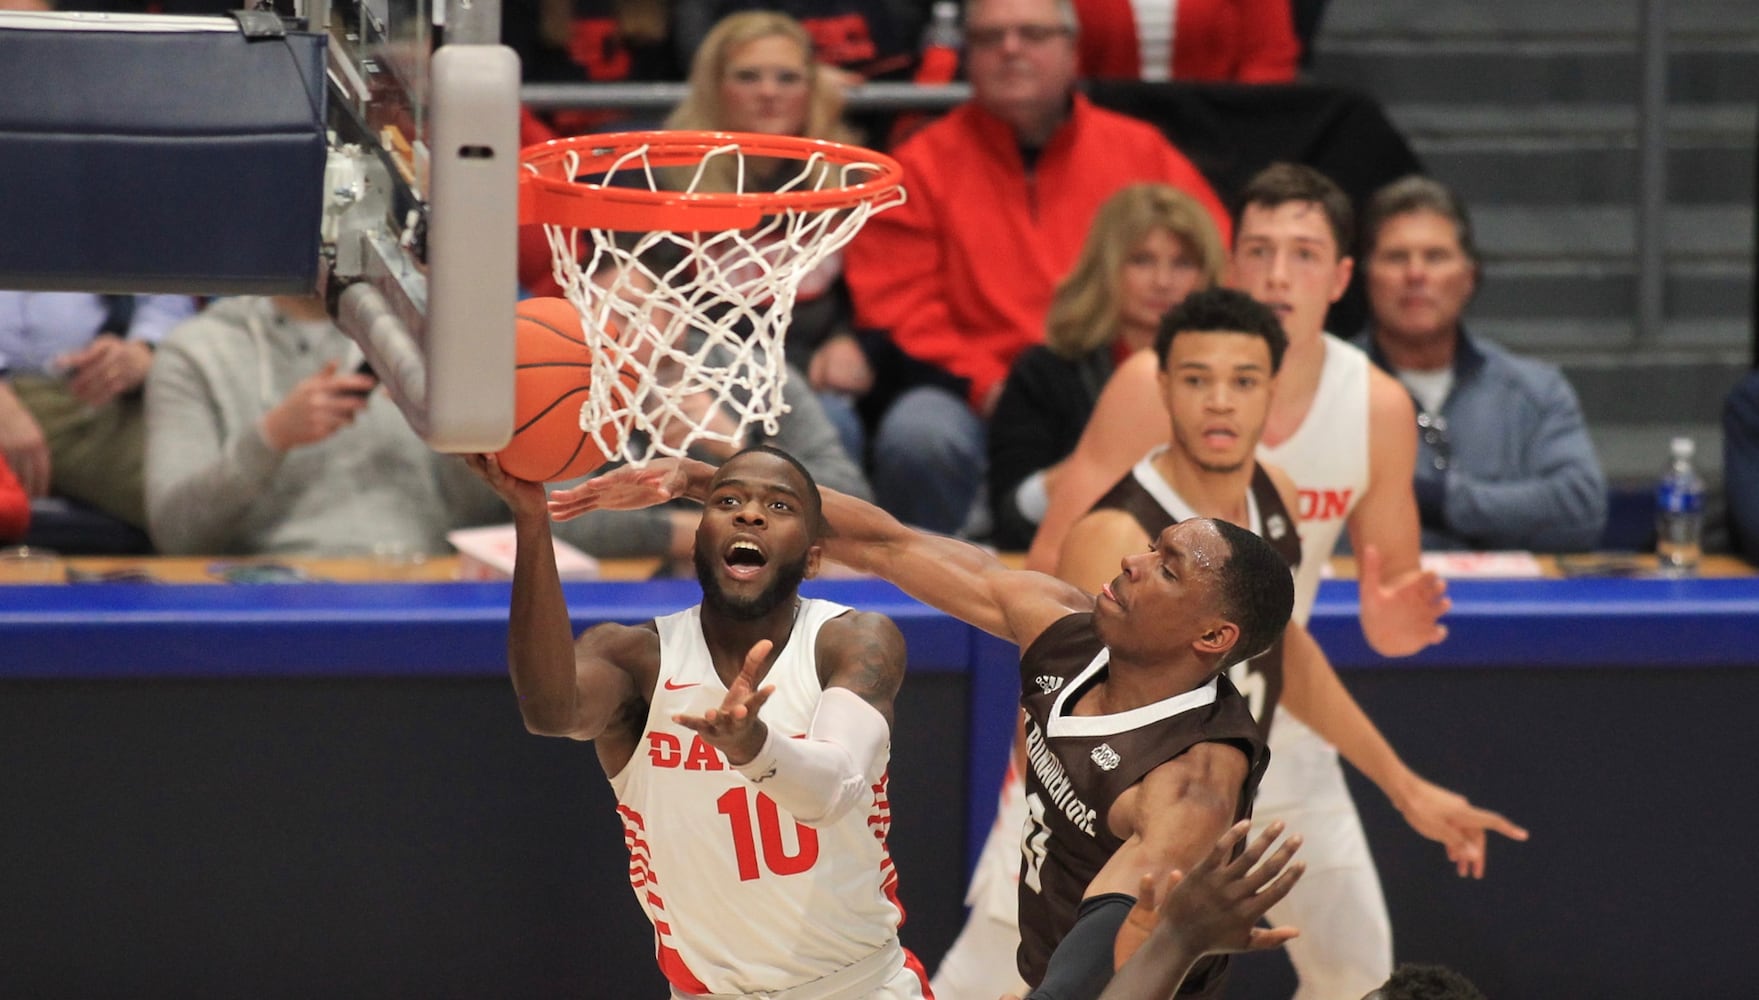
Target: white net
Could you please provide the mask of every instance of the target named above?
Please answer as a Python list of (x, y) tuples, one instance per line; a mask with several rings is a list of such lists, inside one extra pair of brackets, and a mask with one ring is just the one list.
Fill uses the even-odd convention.
[[(640, 467), (660, 455), (681, 457), (703, 441), (741, 447), (754, 425), (773, 436), (785, 412), (783, 343), (802, 282), (840, 264), (840, 252), (872, 214), (903, 202), (901, 186), (835, 209), (804, 209), (788, 205), (788, 195), (852, 187), (879, 176), (879, 163), (829, 161), (821, 151), (793, 160), (757, 157), (732, 142), (707, 150), (692, 167), (657, 164), (647, 145), (634, 146), (595, 172), (591, 185), (651, 192), (763, 194), (780, 196), (752, 228), (699, 231), (661, 229), (639, 232), (545, 224), (556, 279), (582, 316), (586, 340), (593, 349), (591, 382), (580, 422), (604, 454)], [(569, 150), (562, 164), (569, 178), (582, 177), (581, 155)]]

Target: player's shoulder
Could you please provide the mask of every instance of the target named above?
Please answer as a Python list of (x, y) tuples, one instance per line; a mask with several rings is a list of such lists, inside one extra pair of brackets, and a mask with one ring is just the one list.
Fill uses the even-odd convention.
[(574, 643), (577, 653), (604, 659), (624, 667), (634, 667), (657, 661), (660, 650), (660, 637), (656, 623), (650, 620), (637, 625), (608, 622), (595, 625), (581, 632)]
[(826, 643), (837, 645), (853, 643), (890, 642), (894, 640), (902, 647), (902, 633), (895, 621), (888, 615), (878, 612), (849, 609), (830, 619), (820, 628), (818, 642), (820, 649), (825, 648)]
[(1415, 406), (1409, 393), (1398, 380), (1376, 366), (1369, 365), (1367, 372), (1367, 383), (1370, 418), (1378, 424), (1382, 420), (1402, 420), (1408, 422), (1415, 421)]
[[(1132, 513), (1119, 507), (1105, 506), (1092, 509), (1078, 519), (1070, 529), (1065, 546), (1065, 552), (1072, 546), (1108, 547), (1115, 551), (1131, 551), (1150, 542), (1145, 529)], [(1119, 543), (1124, 543), (1126, 548), (1118, 548)]]
[(840, 679), (856, 681), (851, 686), (870, 693), (896, 691), (903, 678), (906, 662), (906, 645), (901, 631), (893, 620), (885, 614), (851, 609), (823, 623), (817, 634), (814, 652), (820, 685), (828, 685)]

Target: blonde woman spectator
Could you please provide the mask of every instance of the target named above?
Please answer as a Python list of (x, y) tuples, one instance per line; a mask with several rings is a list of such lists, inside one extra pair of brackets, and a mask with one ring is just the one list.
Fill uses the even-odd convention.
[(1048, 315), (1045, 344), (1029, 348), (1014, 362), (1003, 389), (989, 433), (989, 498), (993, 520), (992, 543), (1005, 550), (1025, 550), (1045, 509), (1047, 483), (1054, 480), (1058, 464), (1072, 451), (1116, 362), (1153, 344), (1160, 318), (1193, 291), (1213, 286), (1221, 278), (1226, 249), (1204, 206), (1192, 197), (1164, 184), (1144, 183), (1124, 188), (1102, 205), (1071, 273), (1057, 286)]
[[(727, 16), (709, 32), (694, 58), (685, 99), (666, 120), (667, 128), (775, 134), (853, 143), (858, 134), (840, 119), (844, 93), (832, 70), (817, 63), (810, 37), (799, 22), (785, 14), (769, 11), (746, 11)], [(853, 461), (861, 463), (866, 435), (853, 402), (872, 387), (873, 371), (853, 329), (841, 254), (836, 254), (803, 281), (798, 291), (784, 352), (790, 364), (806, 374)], [(772, 189), (790, 180), (799, 166), (791, 161), (747, 161), (746, 190)], [(729, 191), (736, 185), (735, 162), (726, 156), (713, 161), (696, 190)], [(674, 171), (670, 182), (679, 187), (689, 181), (695, 169)]]

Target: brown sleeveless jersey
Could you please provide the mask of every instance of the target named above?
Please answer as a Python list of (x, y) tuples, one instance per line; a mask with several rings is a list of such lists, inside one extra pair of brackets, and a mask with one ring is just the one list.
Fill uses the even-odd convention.
[[(1028, 758), (1025, 789), (1029, 818), (1023, 838), (1019, 904), (1021, 939), (1017, 965), (1026, 982), (1035, 986), (1042, 980), (1051, 951), (1075, 923), (1077, 910), (1091, 881), (1124, 842), (1109, 830), (1105, 818), (1116, 799), (1153, 769), (1203, 742), (1222, 742), (1245, 752), (1251, 767), (1240, 794), (1236, 820), (1250, 815), (1250, 803), (1269, 756), (1260, 731), (1243, 699), (1224, 675), (1188, 693), (1125, 712), (1103, 716), (1075, 716), (1069, 713), (1081, 695), (1104, 677), (1110, 655), (1094, 631), (1091, 613), (1075, 613), (1052, 624), (1022, 655), (1021, 664)], [(1197, 985), (1221, 980), (1217, 971), (1188, 978)], [(1181, 991), (1181, 996), (1207, 994)]]
[[(1127, 513), (1145, 530), (1152, 541), (1179, 519), (1138, 477), (1151, 475), (1168, 496), (1177, 497), (1145, 458), (1094, 505), (1093, 510), (1112, 509)], [(1254, 715), (1268, 735), (1283, 684), (1283, 640), (1280, 636), (1264, 653), (1230, 669), (1230, 678), (1246, 698)], [(1257, 507), (1259, 524), (1252, 526), (1295, 571), (1301, 562), (1301, 543), (1292, 518), (1274, 484), (1262, 465), (1256, 465), (1249, 489)]]

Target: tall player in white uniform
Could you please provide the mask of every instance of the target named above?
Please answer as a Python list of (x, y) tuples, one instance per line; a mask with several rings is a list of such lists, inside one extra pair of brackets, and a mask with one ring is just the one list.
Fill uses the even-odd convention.
[[(1172, 421), (1172, 444), (1155, 448), (1130, 471), (1131, 482), (1164, 511), (1168, 523), (1201, 517), (1226, 519), (1270, 538), (1278, 528), (1266, 524), (1252, 486), (1257, 468), (1265, 469), (1285, 510), (1294, 511), (1297, 491), (1287, 474), (1253, 455), (1270, 411), (1271, 381), (1282, 337), (1276, 319), (1266, 307), (1236, 290), (1197, 292), (1166, 317), (1156, 347), (1166, 359), (1160, 380), (1164, 407)], [(1488, 830), (1523, 841), (1528, 833), (1497, 813), (1475, 807), (1464, 798), (1417, 775), (1401, 759), (1341, 683), (1323, 653), (1299, 621), (1291, 621), (1281, 649), (1281, 699), (1269, 737), (1274, 746), (1280, 725), (1301, 724), (1303, 737), (1334, 746), (1386, 794), (1416, 831), (1443, 844), (1462, 874), (1482, 874)], [(1091, 511), (1075, 524), (1065, 539), (1057, 575), (1081, 588), (1110, 579), (1119, 559), (1144, 549), (1161, 530), (1159, 521), (1144, 523), (1129, 508), (1111, 507)], [(1297, 759), (1298, 777), (1278, 776), (1270, 794), (1260, 788), (1255, 823), (1282, 820), (1293, 833), (1319, 828), (1355, 849), (1360, 838), (1339, 837), (1340, 820), (1329, 800), (1315, 805), (1302, 781), (1316, 781), (1329, 793), (1329, 774), (1310, 765), (1311, 754)], [(1304, 884), (1268, 913), (1274, 924), (1301, 926), (1303, 938), (1332, 934), (1331, 924), (1346, 933), (1372, 914), (1341, 907), (1359, 904), (1359, 896), (1336, 892), (1303, 902)], [(1324, 997), (1352, 995), (1315, 984), (1307, 987)], [(1274, 754), (1264, 784), (1286, 764)], [(1249, 676), (1236, 681), (1243, 693), (1253, 690)], [(1361, 864), (1374, 873), (1363, 843)], [(1291, 905), (1305, 923), (1290, 916)]]
[[(1253, 178), (1241, 193), (1228, 283), (1273, 308), (1288, 337), (1288, 351), (1278, 374), (1258, 456), (1284, 470), (1297, 486), (1303, 557), (1296, 581), (1295, 621), (1306, 624), (1322, 573), (1346, 524), (1357, 555), (1361, 624), (1370, 646), (1385, 656), (1410, 655), (1446, 637), (1439, 620), (1449, 606), (1441, 580), (1420, 569), (1420, 535), (1412, 482), (1416, 452), (1415, 409), (1399, 383), (1375, 369), (1362, 351), (1323, 331), (1326, 312), (1349, 286), (1352, 211), (1348, 197), (1326, 177), (1306, 167), (1278, 163)], [(1299, 890), (1282, 904), (1303, 934), (1288, 949), (1301, 981), (1295, 1000), (1361, 996), (1385, 980), (1392, 970), (1391, 930), (1377, 875), (1334, 748), (1285, 712), (1277, 714), (1270, 736), (1273, 764), (1260, 788), (1256, 816), (1281, 816), (1307, 839), (1308, 873)], [(1162, 411), (1154, 352), (1140, 352), (1120, 365), (1109, 380), (1075, 452), (1067, 459), (1028, 558), (1028, 567), (1054, 571), (1068, 528), (1148, 451), (1167, 442), (1165, 423), (1143, 418)], [(935, 976), (944, 1000), (967, 1000), (940, 988), (948, 979), (948, 962), (970, 969), (992, 968), (997, 947), (963, 944), (996, 940), (996, 926), (974, 927), (980, 915), (998, 910), (974, 899), (973, 917)], [(1020, 823), (1002, 817), (993, 831), (984, 856), (1015, 855)], [(1310, 914), (1301, 910), (1304, 899), (1318, 907)], [(1481, 870), (1482, 858), (1461, 873)]]
[(510, 672), (525, 723), (535, 733), (591, 740), (616, 793), (629, 849), (631, 885), (655, 929), (656, 957), (675, 998), (761, 995), (779, 1000), (843, 997), (909, 1000), (927, 995), (921, 967), (897, 942), (896, 876), (884, 842), (889, 823), (886, 777), (893, 702), (906, 665), (903, 637), (888, 618), (797, 595), (800, 581), (818, 571), (822, 518), (818, 488), (802, 465), (778, 450), (757, 447), (732, 457), (716, 474), (696, 537), (696, 566), (705, 597), (700, 605), (635, 627), (606, 623), (573, 637), (554, 559), (544, 487), (505, 476), (491, 456), (471, 456), (471, 465), (511, 506), (518, 537), (509, 630)]

